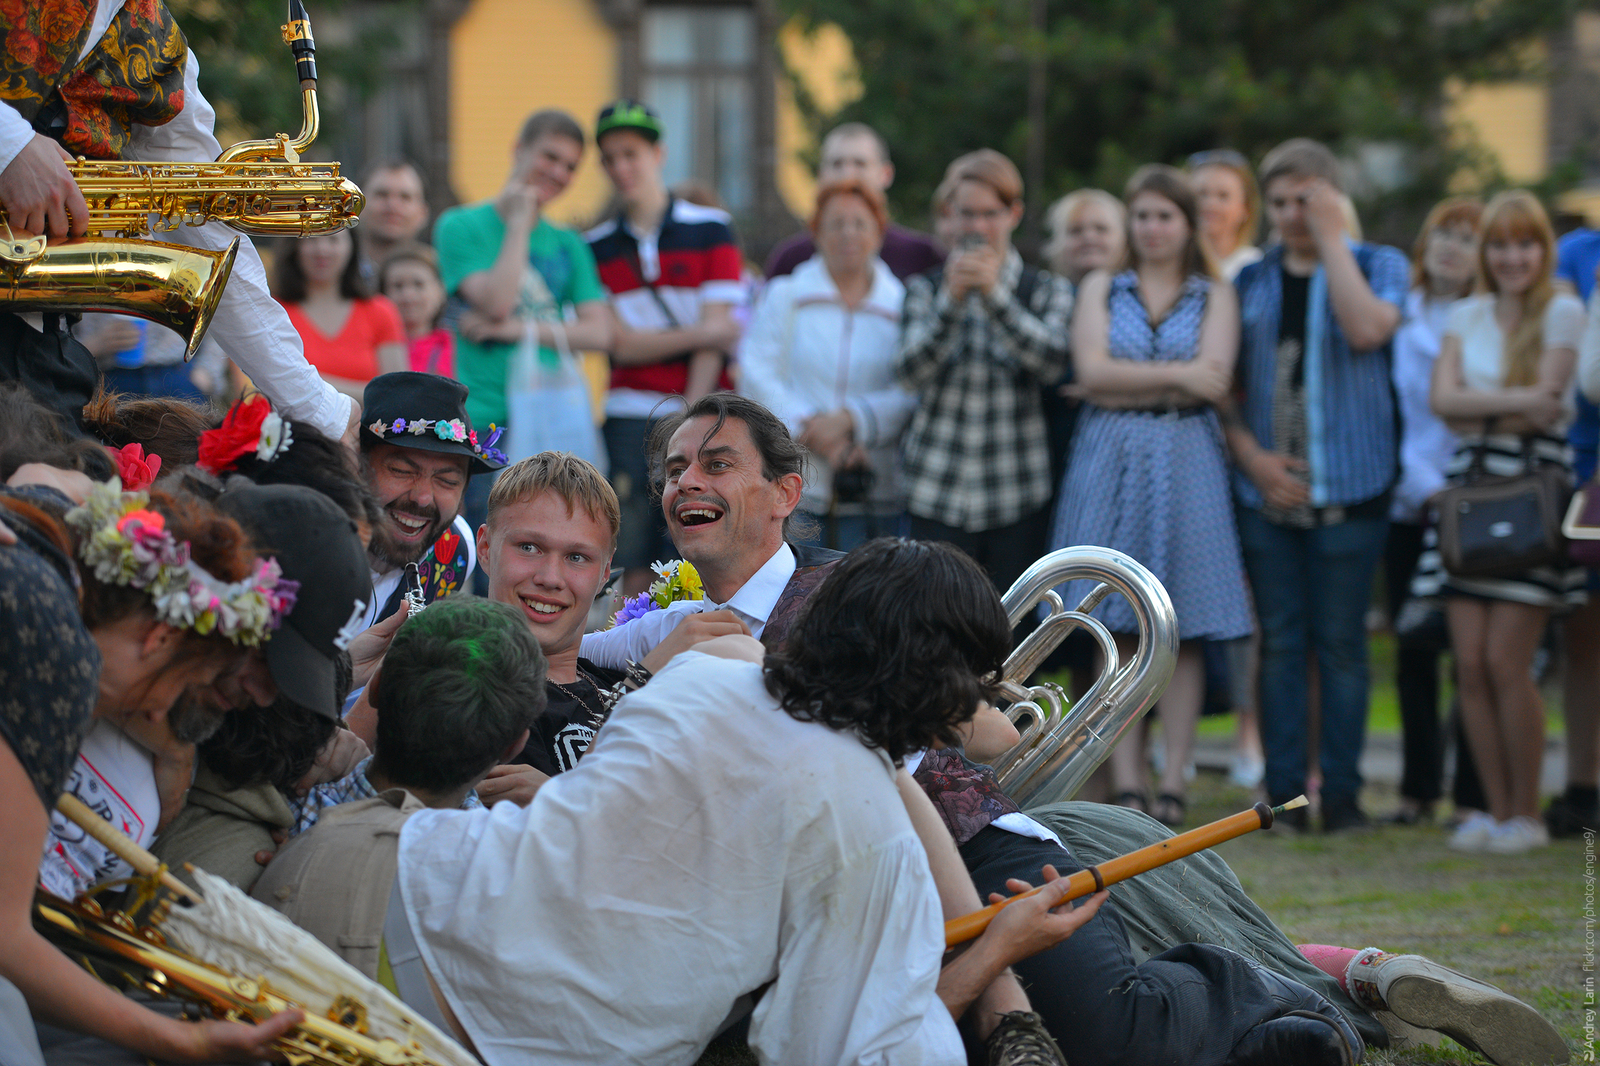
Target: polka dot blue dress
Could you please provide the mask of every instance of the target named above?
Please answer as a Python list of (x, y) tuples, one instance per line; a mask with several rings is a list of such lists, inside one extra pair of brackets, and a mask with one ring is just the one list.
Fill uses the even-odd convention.
[[(1051, 550), (1079, 544), (1118, 549), (1146, 567), (1162, 582), (1174, 603), (1181, 639), (1230, 639), (1249, 635), (1254, 630), (1231, 501), (1224, 444), (1217, 413), (1123, 411), (1083, 405), (1051, 531)], [(1153, 325), (1137, 292), (1136, 274), (1128, 270), (1113, 279), (1108, 296), (1108, 350), (1112, 358), (1137, 361), (1186, 361), (1196, 356), (1211, 280), (1191, 275), (1167, 317)], [(1113, 594), (1094, 613), (1112, 632), (1134, 634), (1138, 628), (1125, 598)], [(1069, 610), (1091, 591), (1094, 583), (1080, 579), (1059, 588)]]

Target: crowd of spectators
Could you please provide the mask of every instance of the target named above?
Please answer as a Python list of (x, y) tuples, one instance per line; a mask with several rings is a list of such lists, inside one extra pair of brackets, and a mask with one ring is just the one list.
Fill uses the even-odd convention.
[[(1585, 478), (1592, 466), (1594, 409), (1575, 387), (1593, 255), (1584, 230), (1557, 244), (1544, 210), (1532, 196), (1444, 201), (1428, 216), (1411, 254), (1363, 241), (1337, 158), (1315, 141), (1290, 140), (1255, 165), (1232, 149), (1196, 152), (1182, 169), (1143, 167), (1120, 196), (1079, 188), (1049, 204), (1040, 267), (1024, 261), (1011, 240), (1026, 211), (1022, 177), (1008, 158), (987, 149), (952, 160), (934, 200), (934, 236), (895, 224), (885, 201), (895, 173), (887, 142), (871, 127), (847, 123), (822, 140), (812, 217), (753, 274), (713, 193), (665, 188), (663, 124), (648, 104), (621, 99), (598, 115), (593, 144), (615, 194), (608, 214), (579, 236), (545, 217), (583, 162), (589, 142), (579, 121), (556, 110), (531, 115), (513, 144), (511, 176), (493, 200), (446, 210), (428, 235), (427, 195), (416, 167), (392, 160), (369, 172), (362, 249), (346, 234), (292, 241), (278, 252), (276, 290), (324, 379), (355, 395), (377, 373), (403, 368), (460, 378), (473, 424), (507, 429), (513, 456), (557, 445), (598, 460), (619, 496), (621, 593), (639, 595), (674, 549), (653, 498), (646, 443), (661, 419), (719, 388), (746, 394), (773, 410), (806, 451), (806, 478), (790, 536), (796, 544), (842, 550), (893, 533), (957, 544), (1003, 589), (1046, 549), (1089, 543), (1117, 548), (1152, 570), (1173, 596), (1182, 640), (1174, 681), (1149, 722), (1121, 746), (1092, 791), (1182, 825), (1197, 718), (1217, 698), (1240, 714), (1233, 778), (1280, 802), (1311, 788), (1328, 830), (1365, 826), (1359, 769), (1371, 696), (1366, 633), (1377, 574), (1396, 630), (1404, 763), (1399, 823), (1431, 822), (1454, 739), (1453, 844), (1467, 850), (1522, 850), (1595, 819), (1597, 687), (1591, 665), (1600, 630), (1584, 600), (1594, 575), (1564, 568), (1494, 579), (1451, 578), (1433, 547), (1431, 498), (1462, 479), (1480, 443), (1503, 472), (1529, 454)], [(1531, 667), (1552, 617), (1565, 625), (1570, 784), (1541, 825), (1537, 780), (1544, 712)], [(584, 350), (610, 356), (602, 433), (566, 441), (550, 374)], [(494, 475), (474, 476), (464, 493), (465, 529), (482, 526)], [(1097, 611), (1124, 647), (1135, 639), (1131, 614), (1115, 596)], [(1459, 696), (1441, 725), (1440, 658), (1449, 649)]]

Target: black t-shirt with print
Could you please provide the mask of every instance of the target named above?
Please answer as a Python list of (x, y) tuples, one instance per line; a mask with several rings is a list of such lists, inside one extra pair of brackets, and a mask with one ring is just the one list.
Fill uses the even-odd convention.
[(576, 682), (565, 684), (547, 681), (547, 708), (531, 727), (529, 741), (515, 762), (527, 764), (550, 776), (572, 769), (587, 750), (600, 724), (609, 713), (611, 704), (610, 690), (624, 677), (623, 672), (603, 668), (581, 657), (578, 661), (579, 676)]

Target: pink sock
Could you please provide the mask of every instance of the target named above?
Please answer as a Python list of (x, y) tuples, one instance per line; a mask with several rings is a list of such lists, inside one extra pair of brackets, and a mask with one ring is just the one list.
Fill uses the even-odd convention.
[(1352, 949), (1329, 945), (1303, 944), (1296, 947), (1317, 968), (1337, 980), (1341, 989), (1348, 993), (1347, 973), (1351, 960), (1361, 953), (1358, 949)]

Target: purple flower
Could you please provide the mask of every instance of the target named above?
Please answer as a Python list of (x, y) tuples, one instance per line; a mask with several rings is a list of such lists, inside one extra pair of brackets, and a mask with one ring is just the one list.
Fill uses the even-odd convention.
[(395, 420), (392, 427), (392, 431), (396, 434), (404, 432), (406, 425), (406, 420), (402, 418)]
[(661, 608), (650, 598), (649, 592), (645, 592), (625, 601), (624, 605), (616, 614), (614, 618), (614, 625), (619, 625), (640, 617)]

